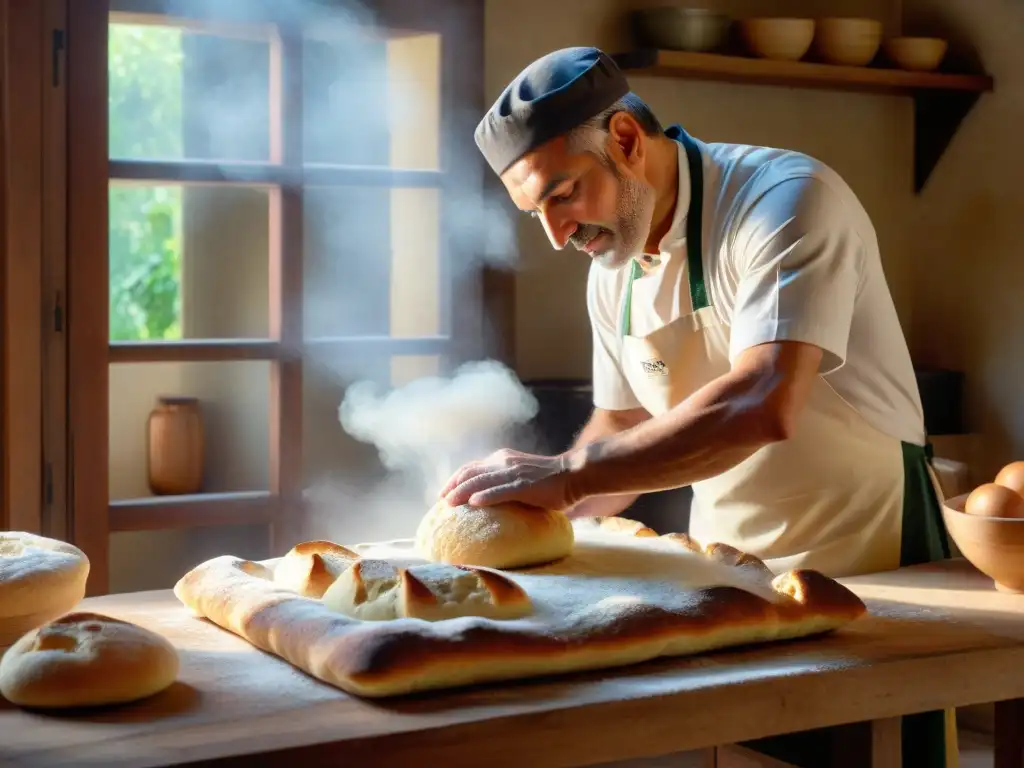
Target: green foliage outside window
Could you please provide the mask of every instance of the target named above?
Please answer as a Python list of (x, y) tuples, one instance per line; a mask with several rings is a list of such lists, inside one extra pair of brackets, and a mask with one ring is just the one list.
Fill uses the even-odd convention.
[[(181, 339), (182, 197), (181, 186), (158, 186), (112, 182), (109, 193), (110, 339), (124, 341)], [(109, 153), (112, 158), (135, 159), (180, 159), (182, 155), (182, 32), (168, 27), (111, 25), (109, 37)]]

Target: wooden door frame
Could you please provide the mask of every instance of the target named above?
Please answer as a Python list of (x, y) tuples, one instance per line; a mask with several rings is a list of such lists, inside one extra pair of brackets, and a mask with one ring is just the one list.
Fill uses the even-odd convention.
[(87, 588), (88, 595), (106, 594), (109, 583), (109, 527), (107, 510), (109, 501), (109, 396), (108, 355), (109, 335), (108, 178), (107, 77), (95, 77), (95, 71), (106, 71), (108, 4), (106, 0), (72, 0), (67, 8), (67, 114), (74, 117), (74, 129), (67, 147), (67, 276), (68, 492), (68, 514), (72, 541), (89, 555), (92, 565)]
[[(11, 528), (8, 496), (9, 476), (8, 456), (10, 443), (7, 428), (8, 419), (7, 382), (8, 363), (7, 358), (7, 313), (4, 309), (0, 314), (0, 529), (7, 530)], [(0, 102), (0, 232), (9, 233), (7, 209), (7, 133), (8, 111), (6, 95), (7, 85), (7, 37), (8, 33), (7, 0), (0, 0), (0, 94), (4, 95)], [(8, 307), (7, 278), (7, 238), (5, 234), (0, 239), (0, 305)]]
[(6, 529), (42, 533), (41, 456), (42, 452), (41, 417), (42, 351), (41, 314), (42, 244), (42, 110), (44, 38), (43, 3), (0, 0), (2, 20), (3, 93), (2, 187), (4, 225), (3, 234), (2, 324), (3, 374), (3, 487), (0, 517)]

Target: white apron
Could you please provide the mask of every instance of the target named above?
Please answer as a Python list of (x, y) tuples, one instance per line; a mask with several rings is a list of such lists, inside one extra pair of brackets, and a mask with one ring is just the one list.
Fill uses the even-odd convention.
[[(817, 376), (793, 437), (759, 449), (753, 456), (719, 475), (693, 484), (694, 501), (690, 516), (689, 534), (703, 544), (723, 542), (761, 558), (776, 574), (795, 568), (809, 568), (836, 577), (876, 572), (950, 556), (940, 512), (941, 490), (929, 464), (928, 447), (904, 443), (877, 430), (836, 393), (823, 377)], [(643, 336), (630, 336), (632, 285), (644, 272), (634, 261), (624, 297), (622, 317), (622, 367), (635, 395), (652, 417), (665, 413), (713, 379), (729, 371), (729, 327), (720, 322), (709, 300), (703, 273), (702, 235), (704, 214), (703, 163), (699, 147), (680, 127), (672, 126), (667, 135), (681, 142), (687, 153), (691, 184), (690, 205), (686, 223), (687, 268), (693, 311)], [(921, 762), (922, 733), (904, 733), (915, 745), (915, 764), (923, 767), (955, 765), (956, 751), (941, 748), (942, 713), (925, 713), (919, 725), (931, 734), (927, 742), (937, 746), (936, 758)], [(952, 751), (951, 762), (938, 754)], [(905, 730), (913, 718), (904, 718)]]

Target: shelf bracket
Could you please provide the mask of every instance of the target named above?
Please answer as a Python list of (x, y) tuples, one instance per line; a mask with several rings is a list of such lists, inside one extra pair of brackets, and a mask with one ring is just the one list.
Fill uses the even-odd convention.
[(914, 186), (916, 194), (920, 194), (962, 122), (977, 102), (982, 93), (975, 91), (950, 91), (936, 92), (921, 90), (914, 93)]

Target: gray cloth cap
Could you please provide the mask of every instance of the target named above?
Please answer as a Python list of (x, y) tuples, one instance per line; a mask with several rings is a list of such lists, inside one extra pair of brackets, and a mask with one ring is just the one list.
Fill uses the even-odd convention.
[(628, 82), (622, 72), (610, 57), (598, 49), (590, 47), (574, 47), (555, 51), (531, 63), (508, 85), (477, 126), (474, 137), (478, 147), (493, 170), (500, 175), (524, 155), (552, 139), (564, 134), (605, 110), (629, 92)]

